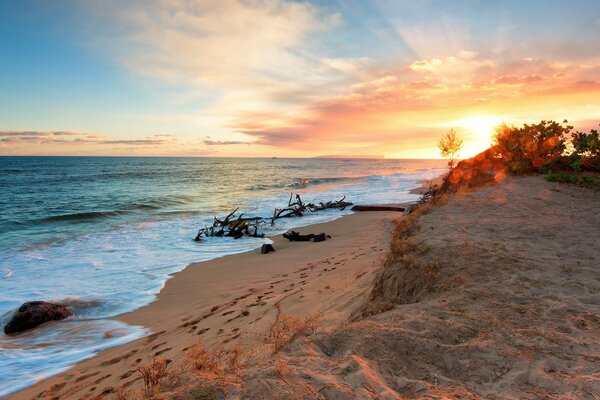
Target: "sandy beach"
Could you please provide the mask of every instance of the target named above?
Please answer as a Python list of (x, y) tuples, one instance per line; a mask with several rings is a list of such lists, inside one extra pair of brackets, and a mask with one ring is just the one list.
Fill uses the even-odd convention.
[[(287, 313), (298, 315), (323, 312), (323, 326), (333, 326), (349, 317), (350, 312), (360, 304), (386, 252), (391, 219), (398, 216), (397, 212), (365, 212), (343, 217), (329, 223), (314, 225), (297, 229), (302, 233), (326, 233), (333, 237), (325, 242), (290, 242), (280, 236), (273, 239), (276, 252), (262, 255), (260, 249), (189, 266), (169, 280), (155, 302), (137, 311), (119, 316), (127, 324), (146, 326), (154, 332), (149, 337), (101, 352), (98, 356), (78, 364), (67, 372), (7, 397), (9, 399), (54, 398), (67, 399), (90, 398), (115, 387), (139, 384), (140, 377), (136, 370), (139, 365), (157, 355), (172, 360), (175, 365), (184, 361), (185, 351), (199, 339), (208, 346), (231, 345), (241, 342), (249, 346), (262, 343), (269, 324), (275, 317), (277, 303)], [(120, 332), (107, 332), (107, 335), (118, 335)]]
[[(597, 261), (600, 257), (598, 192), (577, 186), (545, 182), (540, 176), (510, 177), (499, 184), (453, 195), (407, 218), (393, 212), (362, 212), (332, 222), (299, 229), (303, 233), (325, 232), (333, 237), (322, 243), (291, 243), (279, 237), (274, 240), (276, 252), (261, 256), (258, 250), (190, 266), (168, 282), (155, 303), (119, 318), (129, 324), (148, 326), (154, 333), (144, 339), (105, 351), (61, 374), (6, 398), (11, 399), (48, 399), (117, 398), (117, 387), (132, 390), (141, 387), (138, 366), (157, 356), (170, 360), (173, 369), (186, 363), (186, 352), (200, 338), (207, 348), (229, 348), (241, 343), (245, 349), (256, 348), (264, 352), (223, 384), (221, 398), (270, 399), (384, 399), (433, 398), (452, 399), (551, 398), (596, 400), (600, 394), (600, 284)], [(301, 317), (316, 313), (322, 315), (319, 332), (301, 337), (273, 354), (264, 347), (266, 332), (276, 316), (278, 305), (284, 313)], [(191, 382), (164, 391), (158, 398), (184, 398)], [(401, 217), (393, 236), (394, 219)]]

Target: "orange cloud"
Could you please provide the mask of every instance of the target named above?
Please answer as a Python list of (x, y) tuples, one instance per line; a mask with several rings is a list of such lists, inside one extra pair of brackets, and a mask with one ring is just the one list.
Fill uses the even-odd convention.
[[(302, 151), (318, 148), (325, 153), (360, 151), (391, 156), (408, 156), (418, 153), (434, 157), (438, 154), (434, 147), (435, 139), (456, 120), (470, 116), (492, 115), (494, 120), (533, 121), (548, 117), (560, 120), (565, 118), (582, 119), (587, 116), (580, 113), (582, 104), (591, 102), (600, 108), (600, 85), (597, 81), (576, 79), (583, 69), (578, 65), (553, 66), (544, 61), (525, 60), (509, 63), (498, 63), (479, 59), (470, 53), (468, 58), (449, 57), (445, 59), (421, 60), (409, 64), (407, 69), (423, 76), (413, 81), (415, 74), (384, 75), (380, 78), (353, 85), (348, 93), (319, 100), (306, 109), (301, 116), (282, 120), (280, 115), (265, 113), (240, 115), (233, 128), (253, 138), (258, 144)], [(479, 132), (463, 129), (466, 144), (472, 153), (481, 150), (491, 142)], [(555, 76), (559, 69), (564, 75)], [(475, 82), (474, 77), (479, 77), (480, 83)], [(406, 71), (401, 65), (397, 70)], [(543, 70), (548, 76), (539, 75)], [(587, 118), (596, 116), (588, 113)]]

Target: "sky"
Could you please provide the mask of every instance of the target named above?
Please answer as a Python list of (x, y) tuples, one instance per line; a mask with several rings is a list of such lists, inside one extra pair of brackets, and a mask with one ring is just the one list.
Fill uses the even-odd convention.
[(568, 120), (576, 129), (589, 130), (600, 124), (600, 3), (596, 0), (583, 1), (393, 0), (356, 0), (296, 1), (274, 0), (53, 0), (0, 0), (0, 155), (99, 155), (295, 157), (340, 156), (403, 158), (438, 158), (437, 140), (450, 128), (455, 128), (466, 144), (460, 155), (466, 158), (490, 146), (494, 126), (503, 123), (518, 125), (547, 119)]

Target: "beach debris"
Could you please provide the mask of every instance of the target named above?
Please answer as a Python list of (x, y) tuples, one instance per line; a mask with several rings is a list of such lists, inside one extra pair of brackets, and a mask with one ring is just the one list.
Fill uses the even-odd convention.
[(321, 242), (326, 240), (327, 239), (327, 235), (324, 233), (320, 233), (313, 236), (313, 242)]
[(287, 232), (283, 234), (284, 235), (282, 236), (290, 241), (299, 241), (297, 242), (304, 241), (309, 241), (314, 238), (315, 234), (311, 234), (303, 235), (298, 232), (294, 231), (290, 231), (292, 232)]
[(300, 195), (291, 193), (287, 207), (281, 209), (277, 208), (274, 211), (273, 216), (269, 218), (255, 217), (245, 218), (243, 213), (236, 216), (237, 208), (222, 219), (220, 219), (215, 216), (212, 224), (200, 229), (194, 239), (197, 242), (201, 242), (204, 237), (231, 237), (238, 239), (245, 236), (259, 238), (263, 238), (265, 233), (259, 233), (259, 229), (270, 220), (272, 226), (278, 218), (301, 217), (306, 213), (322, 211), (328, 209), (336, 209), (343, 210), (354, 203), (345, 200), (345, 196), (340, 199), (335, 201), (321, 202), (317, 204), (303, 202)]
[(299, 242), (306, 241), (320, 242), (324, 241), (328, 238), (331, 238), (331, 236), (324, 233), (303, 235), (295, 231), (283, 233), (283, 237), (291, 241), (295, 241)]
[(220, 219), (215, 216), (212, 225), (199, 230), (194, 240), (198, 242), (202, 241), (202, 236), (211, 237), (232, 237), (236, 239), (246, 236), (260, 238), (264, 238), (264, 233), (258, 233), (258, 229), (264, 222), (261, 217), (244, 218), (242, 213), (235, 218), (235, 213), (239, 210), (237, 208), (227, 215), (224, 219)]
[(261, 254), (267, 254), (270, 252), (274, 252), (275, 250), (272, 244), (263, 244), (261, 248)]
[(73, 314), (65, 306), (41, 301), (30, 301), (22, 304), (17, 311), (12, 317), (9, 323), (4, 328), (5, 334), (12, 334), (22, 332), (36, 327), (46, 322), (65, 319)]
[(393, 206), (388, 206), (366, 205), (356, 205), (351, 208), (352, 211), (389, 211), (404, 212), (406, 208), (407, 207)]
[(352, 205), (353, 203), (345, 200), (345, 196), (336, 201), (329, 201), (325, 203), (321, 202), (317, 205), (313, 203), (304, 203), (299, 194), (296, 194), (295, 201), (291, 201), (295, 198), (291, 192), (287, 207), (282, 209), (276, 208), (271, 219), (271, 224), (274, 224), (275, 220), (281, 218), (297, 217), (302, 216), (307, 212), (311, 212), (322, 211), (328, 209), (338, 209), (343, 210), (347, 207)]

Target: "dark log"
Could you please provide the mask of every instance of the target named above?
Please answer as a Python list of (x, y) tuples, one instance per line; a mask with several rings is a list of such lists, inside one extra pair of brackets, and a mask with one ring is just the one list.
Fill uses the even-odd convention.
[(263, 244), (261, 248), (261, 254), (266, 254), (270, 252), (274, 252), (275, 250), (272, 244)]
[(304, 241), (309, 241), (315, 237), (315, 235), (313, 234), (303, 235), (298, 232), (293, 231), (282, 234), (284, 235), (282, 236), (290, 241), (299, 241), (297, 242)]
[(365, 205), (356, 205), (351, 208), (352, 211), (388, 211), (403, 212), (405, 211), (405, 207), (392, 206), (387, 206)]
[(322, 242), (326, 240), (327, 236), (325, 233), (322, 233), (314, 235), (313, 241), (316, 242)]

